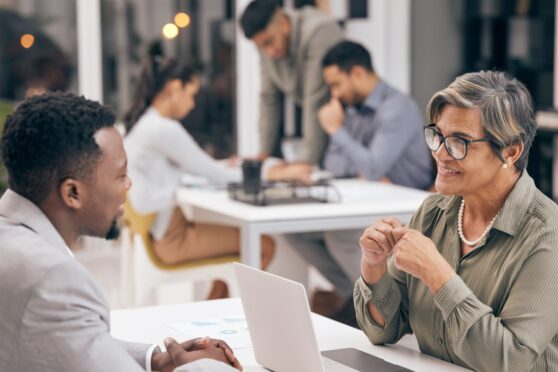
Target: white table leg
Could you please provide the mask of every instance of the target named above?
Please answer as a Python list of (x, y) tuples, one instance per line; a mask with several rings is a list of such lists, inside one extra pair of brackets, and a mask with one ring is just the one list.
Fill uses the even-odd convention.
[(253, 267), (260, 268), (261, 266), (261, 235), (259, 231), (249, 224), (243, 224), (240, 229), (240, 241), (241, 245), (240, 256), (243, 263)]
[[(553, 147), (554, 151), (552, 163), (552, 196), (555, 201), (558, 201), (558, 134), (554, 134), (553, 137), (553, 142), (554, 140)], [(557, 10), (558, 12), (558, 8), (557, 6)], [(557, 28), (558, 30), (558, 25)]]

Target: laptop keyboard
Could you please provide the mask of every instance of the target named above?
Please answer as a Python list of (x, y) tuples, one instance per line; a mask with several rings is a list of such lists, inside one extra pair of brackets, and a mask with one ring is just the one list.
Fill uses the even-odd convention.
[(357, 370), (352, 368), (338, 362), (332, 359), (326, 357), (322, 357), (322, 359), (324, 367), (325, 372), (360, 372)]

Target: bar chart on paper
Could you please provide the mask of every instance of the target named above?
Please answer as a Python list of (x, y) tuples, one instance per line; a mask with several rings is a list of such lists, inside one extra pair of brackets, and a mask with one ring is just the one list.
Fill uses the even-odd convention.
[(251, 341), (245, 317), (225, 317), (221, 318), (196, 320), (165, 324), (169, 327), (179, 331), (189, 338), (204, 337), (206, 336), (211, 338), (220, 339), (228, 343), (231, 348), (238, 349), (251, 347)]

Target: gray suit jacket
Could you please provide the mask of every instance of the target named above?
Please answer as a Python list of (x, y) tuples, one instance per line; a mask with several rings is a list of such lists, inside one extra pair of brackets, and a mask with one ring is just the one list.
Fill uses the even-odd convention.
[[(0, 200), (0, 371), (21, 372), (39, 371), (44, 372), (78, 371), (83, 372), (114, 371), (145, 371), (146, 353), (151, 345), (118, 341), (111, 337), (109, 331), (109, 311), (103, 295), (94, 280), (82, 265), (72, 257), (64, 241), (50, 221), (35, 204), (8, 189)], [(206, 369), (192, 369), (196, 371)]]
[(321, 63), (327, 51), (343, 39), (343, 34), (341, 29), (333, 18), (313, 7), (305, 7), (300, 10), (287, 12), (292, 26), (289, 42), (289, 47), (286, 58), (279, 60), (274, 60), (260, 52), (261, 64), (260, 127), (260, 142), (262, 151), (272, 154), (281, 138), (280, 125), (282, 106), (281, 93), (290, 96), (302, 107), (303, 152), (298, 160), (311, 162), (317, 164), (320, 160), (327, 141), (327, 135), (320, 127), (318, 119), (318, 109), (328, 100), (328, 88), (323, 79)]

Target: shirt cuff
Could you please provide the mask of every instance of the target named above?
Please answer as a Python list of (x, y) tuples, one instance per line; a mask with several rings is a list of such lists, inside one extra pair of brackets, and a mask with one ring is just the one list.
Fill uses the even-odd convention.
[(366, 301), (366, 302), (371, 301), (379, 310), (383, 310), (387, 306), (393, 302), (394, 298), (394, 294), (392, 290), (391, 284), (393, 280), (387, 271), (380, 279), (377, 283), (373, 284), (367, 284), (362, 277), (359, 278), (358, 283), (362, 294)]
[(152, 344), (154, 345), (151, 345), (146, 354), (146, 372), (153, 372), (151, 366), (153, 353), (155, 352), (158, 347), (156, 344)]
[(446, 321), (456, 307), (472, 294), (472, 292), (459, 275), (455, 275), (449, 280), (444, 285), (436, 294), (434, 298), (435, 303), (440, 310), (444, 319)]

